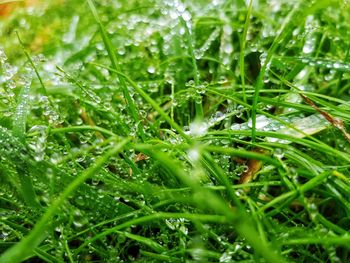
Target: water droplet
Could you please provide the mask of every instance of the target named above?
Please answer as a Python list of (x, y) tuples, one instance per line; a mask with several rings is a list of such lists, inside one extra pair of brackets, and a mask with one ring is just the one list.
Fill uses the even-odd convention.
[(232, 262), (232, 256), (234, 253), (230, 251), (226, 251), (228, 252), (224, 252), (221, 256), (219, 260), (219, 262), (225, 263), (230, 262)]
[(223, 49), (224, 53), (229, 54), (231, 54), (233, 51), (233, 45), (230, 43), (226, 43), (223, 47)]
[(147, 69), (148, 73), (153, 74), (155, 73), (156, 69), (155, 67), (151, 65), (151, 67), (150, 65)]
[(184, 20), (185, 21), (187, 22), (191, 20), (191, 15), (188, 11), (184, 11), (186, 12), (183, 12), (182, 17)]
[(44, 159), (46, 147), (47, 139), (47, 126), (39, 125), (37, 125), (32, 127), (29, 131), (30, 134), (33, 134), (33, 136), (29, 141), (28, 147), (32, 150), (34, 151), (34, 159), (37, 161), (41, 161)]
[[(256, 117), (256, 129), (261, 129), (268, 125), (270, 123), (270, 119), (269, 119), (264, 115), (260, 115)], [(252, 128), (252, 119), (249, 119), (248, 124), (249, 127)]]
[(191, 254), (194, 260), (197, 261), (201, 262), (206, 261), (205, 258), (205, 252), (202, 248), (196, 247), (198, 248), (194, 248), (191, 250)]
[(195, 162), (197, 162), (199, 160), (200, 156), (200, 154), (199, 149), (195, 148), (193, 148), (187, 151), (187, 155), (190, 160), (190, 161)]
[(0, 45), (0, 83), (6, 83), (6, 82), (14, 77), (18, 70), (18, 68), (10, 65), (11, 64), (7, 63), (7, 57), (3, 48)]
[(120, 46), (117, 50), (118, 54), (121, 56), (125, 55), (126, 51), (125, 47), (124, 46)]
[(280, 159), (282, 159), (284, 156), (284, 150), (280, 148), (276, 148), (274, 151), (274, 156)]
[(198, 60), (202, 58), (204, 54), (204, 51), (202, 50), (195, 50), (194, 53), (195, 58)]
[(233, 31), (232, 26), (229, 24), (227, 24), (223, 26), (223, 28), (224, 34), (229, 35), (231, 35)]
[(2, 64), (7, 61), (7, 57), (5, 52), (3, 48), (3, 47), (0, 46), (0, 63)]
[(223, 112), (219, 111), (218, 111), (214, 113), (211, 117), (209, 121), (209, 126), (212, 126), (220, 122), (226, 118), (226, 116)]
[(341, 66), (342, 65), (338, 62), (335, 62), (333, 65), (333, 66), (335, 69), (339, 69)]
[(193, 136), (197, 137), (198, 136), (202, 136), (206, 134), (208, 129), (208, 124), (206, 122), (194, 121), (189, 125), (189, 129), (188, 133)]

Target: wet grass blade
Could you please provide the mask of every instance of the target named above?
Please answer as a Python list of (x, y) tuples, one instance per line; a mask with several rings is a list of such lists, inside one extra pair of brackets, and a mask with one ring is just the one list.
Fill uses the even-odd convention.
[(12, 127), (13, 135), (15, 136), (23, 143), (25, 142), (26, 134), (26, 129), (27, 117), (29, 113), (30, 110), (29, 105), (29, 95), (31, 82), (29, 79), (27, 84), (27, 81), (23, 87), (22, 87), (19, 95), (17, 104), (16, 111), (13, 118), (13, 129)]
[(243, 100), (246, 104), (247, 101), (246, 95), (245, 78), (245, 58), (244, 60), (245, 55), (245, 51), (247, 34), (250, 22), (252, 9), (253, 5), (253, 0), (250, 0), (247, 11), (246, 18), (245, 22), (244, 27), (243, 33), (241, 37), (241, 46), (239, 59), (240, 69), (241, 84), (242, 86)]
[[(185, 35), (187, 43), (188, 50), (189, 52), (189, 56), (191, 59), (192, 66), (193, 72), (193, 77), (195, 85), (196, 90), (197, 89), (199, 85), (199, 78), (200, 78), (197, 64), (194, 52), (194, 41), (192, 33), (189, 28), (189, 27), (183, 17), (181, 15), (179, 16), (181, 23), (185, 29)], [(195, 100), (196, 118), (200, 120), (203, 119), (203, 115), (202, 96), (199, 101)]]
[[(26, 135), (26, 131), (27, 117), (30, 111), (29, 104), (29, 96), (31, 81), (28, 83), (26, 82), (22, 88), (19, 95), (16, 111), (13, 118), (13, 124), (12, 133), (14, 137), (18, 138), (18, 139), (22, 145), (17, 145), (17, 147), (23, 148), (25, 143)], [(26, 160), (16, 160), (21, 163), (16, 165), (17, 168), (18, 178), (21, 184), (20, 192), (23, 198), (28, 205), (34, 208), (40, 208), (35, 192), (33, 184), (31, 178), (27, 169)], [(26, 157), (31, 158), (30, 155)], [(19, 158), (23, 159), (23, 157), (19, 157)]]
[(162, 253), (166, 251), (166, 249), (162, 246), (156, 242), (149, 238), (144, 237), (137, 235), (132, 234), (127, 232), (123, 232), (117, 231), (116, 233), (120, 235), (122, 235), (128, 238), (136, 241), (142, 244), (144, 244), (153, 250), (158, 253)]

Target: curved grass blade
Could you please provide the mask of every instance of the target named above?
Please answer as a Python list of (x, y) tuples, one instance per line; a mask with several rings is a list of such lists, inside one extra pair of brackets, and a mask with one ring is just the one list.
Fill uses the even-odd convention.
[[(27, 117), (30, 111), (29, 104), (29, 96), (31, 81), (29, 80), (25, 80), (25, 84), (22, 88), (19, 95), (18, 102), (12, 123), (13, 123), (12, 134), (8, 131), (6, 136), (5, 134), (5, 129), (1, 129), (1, 137), (5, 136), (13, 137), (9, 140), (12, 140), (15, 144), (17, 138), (19, 140), (17, 144), (15, 149), (24, 149), (24, 144), (26, 136), (26, 129)], [(27, 167), (26, 163), (20, 155), (18, 151), (15, 155), (18, 155), (19, 160), (14, 160), (16, 164), (16, 168), (19, 180), (21, 184), (21, 194), (27, 205), (34, 208), (39, 208), (40, 206), (37, 199), (32, 181), (29, 176)], [(18, 162), (23, 163), (18, 165)]]
[(29, 105), (29, 94), (30, 90), (31, 80), (26, 80), (25, 84), (21, 89), (18, 99), (18, 101), (15, 114), (14, 113), (12, 124), (13, 122), (13, 129), (12, 127), (13, 135), (15, 136), (23, 143), (25, 142), (26, 134), (26, 129), (27, 117), (29, 113), (30, 110)]
[(149, 247), (155, 251), (155, 252), (160, 253), (165, 252), (166, 250), (165, 248), (156, 242), (149, 238), (143, 237), (138, 235), (132, 234), (128, 232), (124, 232), (116, 231), (116, 233), (120, 235), (124, 235), (126, 237), (136, 241)]

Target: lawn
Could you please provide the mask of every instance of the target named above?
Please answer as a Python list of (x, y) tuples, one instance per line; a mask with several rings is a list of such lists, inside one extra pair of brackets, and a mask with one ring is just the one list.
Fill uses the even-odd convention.
[(246, 0), (119, 0), (98, 0), (0, 1), (0, 263), (33, 262), (325, 262), (350, 262), (350, 80), (350, 5), (348, 0)]

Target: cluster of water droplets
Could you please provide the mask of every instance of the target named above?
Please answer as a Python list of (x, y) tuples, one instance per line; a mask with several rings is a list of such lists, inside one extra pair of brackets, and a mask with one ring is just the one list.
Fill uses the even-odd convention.
[[(279, 28), (283, 23), (283, 18), (284, 20), (285, 16), (280, 14), (283, 9), (291, 10), (292, 3), (290, 1), (280, 0), (269, 0), (268, 2), (267, 0), (267, 5), (265, 6), (266, 10), (269, 14), (269, 19), (271, 19), (276, 22), (274, 23), (262, 23), (261, 35), (263, 39), (273, 39), (278, 33)], [(290, 7), (286, 8), (282, 7), (287, 5)], [(259, 1), (254, 1), (252, 2), (256, 3)]]
[(311, 15), (307, 17), (305, 24), (305, 33), (306, 37), (304, 45), (302, 50), (304, 54), (309, 54), (313, 52), (315, 50), (317, 42), (317, 38), (315, 30), (318, 26), (319, 28), (318, 21), (319, 20), (314, 19), (314, 17), (315, 16)]
[(246, 245), (246, 241), (243, 239), (239, 239), (232, 244), (229, 244), (228, 242), (227, 247), (228, 247), (224, 253), (222, 253), (221, 258), (220, 256), (219, 262), (232, 262), (239, 258), (241, 259), (243, 258), (247, 258), (248, 254), (247, 251), (251, 250), (253, 248), (249, 245)]
[(224, 26), (222, 28), (222, 32), (220, 40), (220, 50), (219, 54), (220, 60), (225, 66), (229, 66), (231, 63), (233, 58), (232, 56), (234, 49), (232, 41), (232, 37), (233, 29), (231, 25), (230, 20), (224, 13), (220, 13), (222, 18), (225, 22)]
[[(62, 121), (56, 109), (52, 106), (47, 95), (38, 90), (32, 91), (32, 83), (36, 78), (34, 70), (29, 63), (20, 69), (11, 65), (7, 62), (8, 60), (3, 48), (0, 48), (0, 83), (2, 92), (1, 99), (2, 101), (7, 107), (4, 112), (4, 116), (11, 116), (15, 113), (14, 108), (17, 108), (15, 118), (23, 116), (28, 110), (38, 110), (42, 111), (43, 116), (48, 120), (50, 124), (55, 125), (62, 123)], [(38, 68), (42, 62), (47, 61), (43, 55), (32, 56), (32, 63)], [(15, 97), (15, 89), (21, 89), (21, 95), (17, 98), (21, 98), (20, 104)]]
[[(334, 60), (317, 58), (318, 59), (306, 57), (299, 57), (298, 60), (307, 65), (314, 67), (324, 68), (327, 69), (334, 70), (333, 72), (334, 74), (337, 70), (338, 71), (350, 72), (350, 64), (348, 63)], [(325, 79), (329, 81), (331, 79)]]
[(193, 99), (196, 103), (202, 103), (202, 95), (204, 95), (206, 91), (206, 87), (208, 86), (208, 83), (204, 81), (197, 85), (196, 84), (194, 80), (190, 80), (184, 85), (188, 88), (188, 92), (184, 94), (182, 99), (185, 99), (185, 101), (188, 101), (189, 99)]
[(40, 125), (36, 125), (32, 127), (31, 127), (28, 133), (33, 135), (32, 136), (28, 141), (28, 146), (33, 152), (34, 159), (37, 161), (41, 161), (44, 160), (46, 147), (47, 141), (47, 131), (48, 127), (46, 126)]
[(205, 121), (196, 120), (190, 123), (188, 131), (186, 131), (186, 134), (188, 134), (194, 137), (198, 137), (203, 136), (207, 133), (209, 127), (207, 122)]
[(12, 227), (7, 224), (4, 223), (0, 225), (0, 239), (4, 242), (9, 241), (15, 236), (16, 230), (12, 228)]
[[(324, 129), (330, 125), (322, 116), (318, 114), (314, 114), (307, 117), (301, 116), (291, 116), (293, 117), (281, 116), (279, 118), (280, 120), (270, 118), (264, 115), (257, 115), (255, 128), (259, 131), (271, 131), (276, 132), (287, 135), (298, 137), (305, 137), (300, 131), (305, 133), (311, 135), (319, 131)], [(239, 124), (233, 124), (231, 127), (232, 130), (248, 130), (250, 131), (253, 126), (252, 119), (249, 119), (248, 122), (243, 123)], [(273, 142), (289, 143), (283, 139), (271, 138), (270, 137), (266, 140)], [(286, 123), (290, 124), (290, 128)]]
[[(18, 69), (16, 66), (12, 66), (8, 61), (8, 59), (3, 47), (0, 46), (0, 87), (1, 93), (0, 97), (3, 104), (10, 106), (10, 107), (15, 105), (15, 98), (14, 100), (15, 95), (14, 90), (16, 87), (15, 77), (18, 71)], [(7, 111), (3, 113), (6, 115), (10, 115), (12, 111)]]
[(186, 225), (187, 220), (184, 218), (180, 218), (176, 219), (166, 219), (165, 222), (168, 227), (172, 230), (177, 230), (181, 232), (185, 235), (189, 234), (188, 233), (188, 229)]
[(9, 64), (7, 61), (8, 59), (3, 48), (1, 46), (0, 49), (0, 64), (2, 73), (0, 76), (0, 84), (5, 83), (12, 79), (13, 79), (18, 70), (18, 68)]

